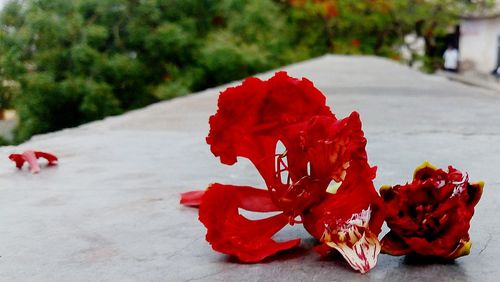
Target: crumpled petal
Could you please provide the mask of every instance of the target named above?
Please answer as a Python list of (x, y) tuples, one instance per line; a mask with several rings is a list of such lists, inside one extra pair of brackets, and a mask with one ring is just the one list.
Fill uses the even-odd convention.
[(48, 162), (48, 166), (57, 165), (58, 158), (54, 155), (49, 153), (38, 151), (27, 150), (21, 154), (10, 154), (9, 159), (15, 162), (18, 169), (21, 169), (25, 162), (28, 162), (30, 168), (29, 169), (31, 173), (35, 174), (40, 171), (40, 167), (38, 163), (38, 158), (45, 158)]
[(280, 251), (289, 249), (295, 247), (300, 243), (300, 239), (296, 239), (283, 242), (276, 242), (271, 237), (289, 223), (289, 218), (283, 214), (279, 214), (268, 218), (256, 220), (251, 220), (239, 214), (238, 208), (256, 211), (266, 211), (277, 210), (270, 200), (263, 201), (263, 192), (268, 193), (266, 190), (257, 189), (249, 187), (240, 187), (215, 183), (208, 188), (202, 199), (199, 212), (199, 219), (204, 224), (207, 229), (206, 240), (211, 244), (213, 249), (219, 252), (235, 256), (241, 261), (249, 263), (258, 262)]

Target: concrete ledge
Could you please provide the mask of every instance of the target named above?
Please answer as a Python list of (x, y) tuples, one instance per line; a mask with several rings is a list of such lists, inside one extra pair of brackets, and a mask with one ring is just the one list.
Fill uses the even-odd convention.
[[(251, 164), (243, 160), (231, 167), (220, 165), (203, 140), (208, 130), (207, 118), (215, 111), (218, 93), (223, 87), (208, 90), (79, 127), (36, 137), (20, 146), (0, 148), (0, 266), (1, 281), (309, 281), (394, 281), (435, 280), (437, 276), (444, 281), (495, 281), (500, 274), (499, 264), (500, 242), (497, 216), (500, 212), (499, 174), (500, 160), (500, 97), (493, 91), (451, 82), (441, 77), (421, 74), (389, 60), (372, 57), (326, 56), (284, 68), (292, 75), (308, 77), (324, 92), (333, 110), (340, 118), (357, 109), (363, 119), (371, 165), (378, 165), (376, 185), (401, 183), (409, 180), (414, 167), (426, 159), (441, 167), (451, 164), (469, 173), (470, 179), (487, 181), (483, 197), (477, 208), (470, 232), (473, 243), (472, 254), (448, 265), (426, 265), (400, 257), (380, 256), (378, 266), (366, 275), (355, 273), (341, 260), (322, 260), (309, 249), (313, 242), (300, 226), (288, 228), (279, 234), (280, 238), (301, 237), (305, 239), (300, 250), (279, 255), (263, 264), (239, 264), (213, 251), (204, 239), (205, 228), (197, 221), (197, 211), (178, 205), (179, 192), (202, 188), (212, 182), (262, 186), (262, 181)], [(8, 154), (30, 148), (51, 151), (60, 156), (60, 166), (44, 169), (37, 176), (18, 170), (7, 159)], [(260, 75), (270, 77), (271, 72)]]

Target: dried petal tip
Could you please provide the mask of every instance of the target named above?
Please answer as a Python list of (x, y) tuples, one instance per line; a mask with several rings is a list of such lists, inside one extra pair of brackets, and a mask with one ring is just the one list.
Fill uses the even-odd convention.
[(384, 185), (378, 190), (382, 193), (383, 191), (387, 191), (389, 190), (393, 187), (389, 185)]
[(459, 257), (468, 255), (470, 254), (470, 250), (472, 245), (472, 241), (468, 240), (469, 241), (461, 240), (458, 245), (456, 249), (451, 254), (446, 257), (448, 259), (455, 259)]
[(423, 163), (415, 168), (413, 176), (414, 176), (414, 179), (419, 179), (423, 177), (429, 173), (431, 173), (439, 169), (435, 166), (429, 162), (428, 161), (424, 161)]
[(482, 191), (484, 187), (485, 183), (484, 181), (478, 181), (480, 182), (475, 182), (470, 185), (472, 185), (478, 187), (480, 191)]

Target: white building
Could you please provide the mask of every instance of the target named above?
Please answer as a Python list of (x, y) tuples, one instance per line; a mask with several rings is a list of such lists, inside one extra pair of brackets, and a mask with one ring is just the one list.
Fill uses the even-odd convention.
[(474, 70), (483, 73), (489, 73), (500, 64), (500, 1), (497, 0), (496, 8), (463, 17), (460, 24), (460, 38), (459, 45), (461, 68), (464, 70)]

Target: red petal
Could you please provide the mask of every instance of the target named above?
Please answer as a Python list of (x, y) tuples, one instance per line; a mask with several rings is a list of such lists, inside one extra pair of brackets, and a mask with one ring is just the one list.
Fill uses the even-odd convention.
[[(271, 239), (272, 236), (285, 226), (288, 222), (288, 217), (283, 214), (276, 215), (265, 219), (257, 220), (249, 220), (238, 213), (238, 209), (244, 205), (247, 208), (255, 208), (254, 201), (248, 201), (243, 205), (242, 198), (237, 194), (241, 187), (229, 186), (218, 184), (212, 184), (204, 195), (200, 206), (199, 217), (200, 221), (206, 226), (207, 230), (206, 240), (211, 244), (213, 249), (222, 253), (236, 256), (240, 260), (244, 262), (257, 262), (280, 251), (292, 248), (299, 244), (301, 240), (297, 239), (284, 242), (277, 242)], [(242, 189), (247, 191), (242, 193), (251, 196), (254, 192), (248, 193), (249, 189)]]
[(468, 198), (466, 202), (467, 206), (471, 206), (474, 207), (479, 201), (481, 197), (483, 192), (484, 182), (480, 181), (480, 182), (469, 184), (467, 190), (467, 194)]
[(9, 159), (15, 162), (18, 169), (21, 169), (25, 161), (25, 160), (21, 154), (11, 154), (9, 157)]
[[(257, 78), (250, 78), (244, 81), (242, 85), (228, 89), (221, 93), (219, 97), (217, 113), (210, 118), (210, 130), (207, 140), (213, 154), (220, 157), (222, 163), (232, 165), (238, 156), (247, 158), (251, 160), (265, 179), (273, 174), (273, 162), (275, 154), (275, 146), (285, 128), (290, 125), (306, 121), (312, 117), (318, 115), (334, 117), (326, 103), (325, 96), (306, 79), (299, 80), (289, 77), (285, 72), (277, 72), (275, 76), (267, 81), (263, 81)], [(263, 162), (266, 159), (271, 161)]]
[(37, 159), (40, 158), (45, 158), (48, 162), (48, 164), (49, 166), (57, 164), (58, 158), (54, 155), (50, 153), (38, 151), (35, 151), (34, 153)]
[(187, 206), (198, 207), (201, 203), (202, 196), (205, 194), (205, 190), (198, 190), (196, 191), (192, 191), (186, 192), (181, 194), (180, 204)]
[[(237, 200), (240, 208), (250, 211), (259, 212), (266, 212), (281, 211), (275, 205), (271, 199), (267, 190), (259, 189), (248, 186), (224, 185), (222, 186), (227, 187), (232, 190), (234, 194), (233, 197), (237, 197)], [(196, 191), (193, 191), (182, 193), (180, 203), (187, 206), (192, 206), (196, 207), (200, 205), (202, 200), (203, 195), (205, 194), (206, 190), (200, 190)], [(210, 186), (218, 186), (222, 184), (214, 184)]]

